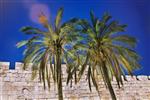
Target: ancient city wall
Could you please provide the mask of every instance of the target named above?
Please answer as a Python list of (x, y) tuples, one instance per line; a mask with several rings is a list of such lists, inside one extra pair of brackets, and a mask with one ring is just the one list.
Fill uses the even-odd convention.
[[(56, 89), (53, 82), (51, 82), (51, 84), (50, 93), (47, 89), (45, 90), (44, 91), (43, 87), (42, 83), (40, 83), (38, 78), (34, 79), (36, 80), (31, 80), (31, 70), (30, 66), (27, 70), (22, 70), (22, 63), (17, 62), (15, 66), (15, 70), (9, 70), (9, 62), (1, 62), (0, 65), (0, 100), (57, 100), (57, 96), (58, 96)], [(119, 89), (115, 80), (112, 81), (113, 87), (117, 96), (118, 100), (150, 100), (150, 76), (146, 76), (140, 75), (141, 76), (137, 76), (137, 79), (135, 76), (131, 77), (132, 76), (127, 76), (127, 81), (124, 81), (124, 86)], [(63, 65), (63, 84), (64, 100), (111, 100), (110, 97), (108, 90), (106, 89), (104, 84), (102, 80), (98, 82), (99, 86), (99, 93), (100, 97), (99, 98), (98, 94), (95, 89), (93, 85), (92, 87), (92, 92), (90, 92), (88, 86), (88, 82), (86, 81), (86, 77), (82, 77), (82, 79), (79, 84), (75, 85), (74, 86), (74, 83), (72, 87), (66, 85), (66, 74), (65, 65)]]

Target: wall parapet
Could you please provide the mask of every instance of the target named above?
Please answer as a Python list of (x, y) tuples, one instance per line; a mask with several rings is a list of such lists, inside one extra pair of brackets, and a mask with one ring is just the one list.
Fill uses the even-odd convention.
[[(48, 89), (44, 90), (43, 88), (43, 84), (39, 82), (39, 78), (34, 79), (36, 80), (31, 80), (31, 72), (32, 74), (31, 68), (31, 64), (29, 64), (29, 67), (25, 70), (22, 69), (23, 65), (24, 64), (20, 62), (16, 62), (15, 65), (15, 69), (9, 69), (10, 63), (11, 62), (0, 62), (0, 97), (4, 98), (1, 100), (21, 100), (25, 99), (44, 100), (57, 100), (57, 96), (58, 96), (56, 89), (53, 82), (51, 82), (51, 88), (49, 93)], [(143, 75), (133, 76), (126, 75), (126, 77), (127, 81), (123, 81), (124, 83), (124, 87), (123, 85), (120, 89), (117, 87), (117, 83), (113, 77), (113, 79), (112, 84), (118, 99), (119, 100), (149, 100), (150, 98), (150, 76)], [(66, 85), (66, 75), (65, 64), (63, 64), (63, 86), (64, 96), (65, 100), (99, 100), (99, 94), (101, 99), (102, 100), (110, 100), (110, 96), (108, 91), (105, 87), (104, 83), (101, 79), (98, 83), (99, 85), (99, 91), (97, 94), (97, 92), (93, 85), (92, 86), (93, 91), (91, 92), (90, 92), (88, 87), (88, 83), (84, 77), (82, 79), (79, 84), (74, 85), (74, 83), (72, 87)]]
[[(31, 73), (31, 67), (29, 67), (33, 64), (31, 63), (30, 63), (28, 68), (24, 70), (23, 69), (23, 63), (21, 62), (15, 62), (15, 69), (9, 69), (10, 65), (10, 62), (0, 62), (0, 69), (2, 70), (6, 70), (12, 72), (14, 71), (15, 73), (16, 71), (13, 70), (24, 71), (30, 71)], [(127, 80), (150, 80), (150, 75), (138, 75), (134, 76), (126, 75)], [(65, 65), (64, 63), (63, 65)], [(114, 81), (115, 81), (115, 80), (114, 79)]]

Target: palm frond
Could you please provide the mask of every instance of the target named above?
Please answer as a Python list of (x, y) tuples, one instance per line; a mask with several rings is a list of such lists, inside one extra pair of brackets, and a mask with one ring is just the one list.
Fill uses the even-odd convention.
[(26, 27), (23, 27), (19, 30), (22, 32), (23, 32), (28, 35), (34, 34), (38, 34), (45, 35), (47, 33), (45, 32), (40, 30), (40, 29), (29, 26), (24, 26)]
[(55, 27), (58, 29), (59, 26), (62, 18), (63, 12), (63, 8), (60, 8), (58, 11), (55, 21)]
[(93, 27), (95, 27), (97, 22), (97, 18), (94, 16), (94, 12), (92, 11), (90, 11), (90, 16), (92, 23)]

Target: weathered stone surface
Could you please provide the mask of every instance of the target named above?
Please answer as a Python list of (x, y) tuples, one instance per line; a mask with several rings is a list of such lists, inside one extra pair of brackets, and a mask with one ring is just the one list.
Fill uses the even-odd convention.
[[(54, 84), (52, 80), (51, 81), (51, 85), (50, 92), (48, 89), (44, 90), (42, 85), (44, 84), (40, 83), (38, 76), (35, 80), (31, 80), (31, 75), (32, 71), (30, 66), (33, 64), (29, 64), (29, 66), (26, 70), (22, 69), (23, 64), (19, 62), (16, 63), (15, 70), (9, 70), (9, 62), (0, 62), (0, 100), (58, 100), (57, 97), (58, 97), (57, 88)], [(92, 92), (89, 91), (88, 85), (88, 81), (85, 80), (86, 76), (83, 76), (78, 84), (75, 85), (73, 80), (71, 88), (69, 83), (68, 87), (66, 84), (66, 80), (67, 74), (65, 65), (63, 63), (62, 67), (63, 73), (62, 71), (63, 79), (63, 86), (64, 100), (111, 100), (111, 97), (109, 93), (108, 89), (106, 89), (104, 82), (101, 80), (97, 80), (99, 85), (98, 86), (99, 88), (98, 93), (95, 88), (91, 83)], [(123, 80), (124, 84), (120, 89), (118, 87), (115, 78), (113, 78), (112, 84), (115, 92), (117, 96), (118, 100), (150, 100), (150, 76), (139, 75), (139, 76), (135, 77), (137, 76), (130, 77), (132, 76), (126, 76), (127, 81)]]

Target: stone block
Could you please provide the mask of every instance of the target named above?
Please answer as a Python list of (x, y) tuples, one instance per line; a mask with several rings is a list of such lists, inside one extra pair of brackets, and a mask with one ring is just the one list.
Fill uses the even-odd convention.
[(4, 77), (3, 81), (7, 82), (11, 80), (10, 79), (9, 77)]

